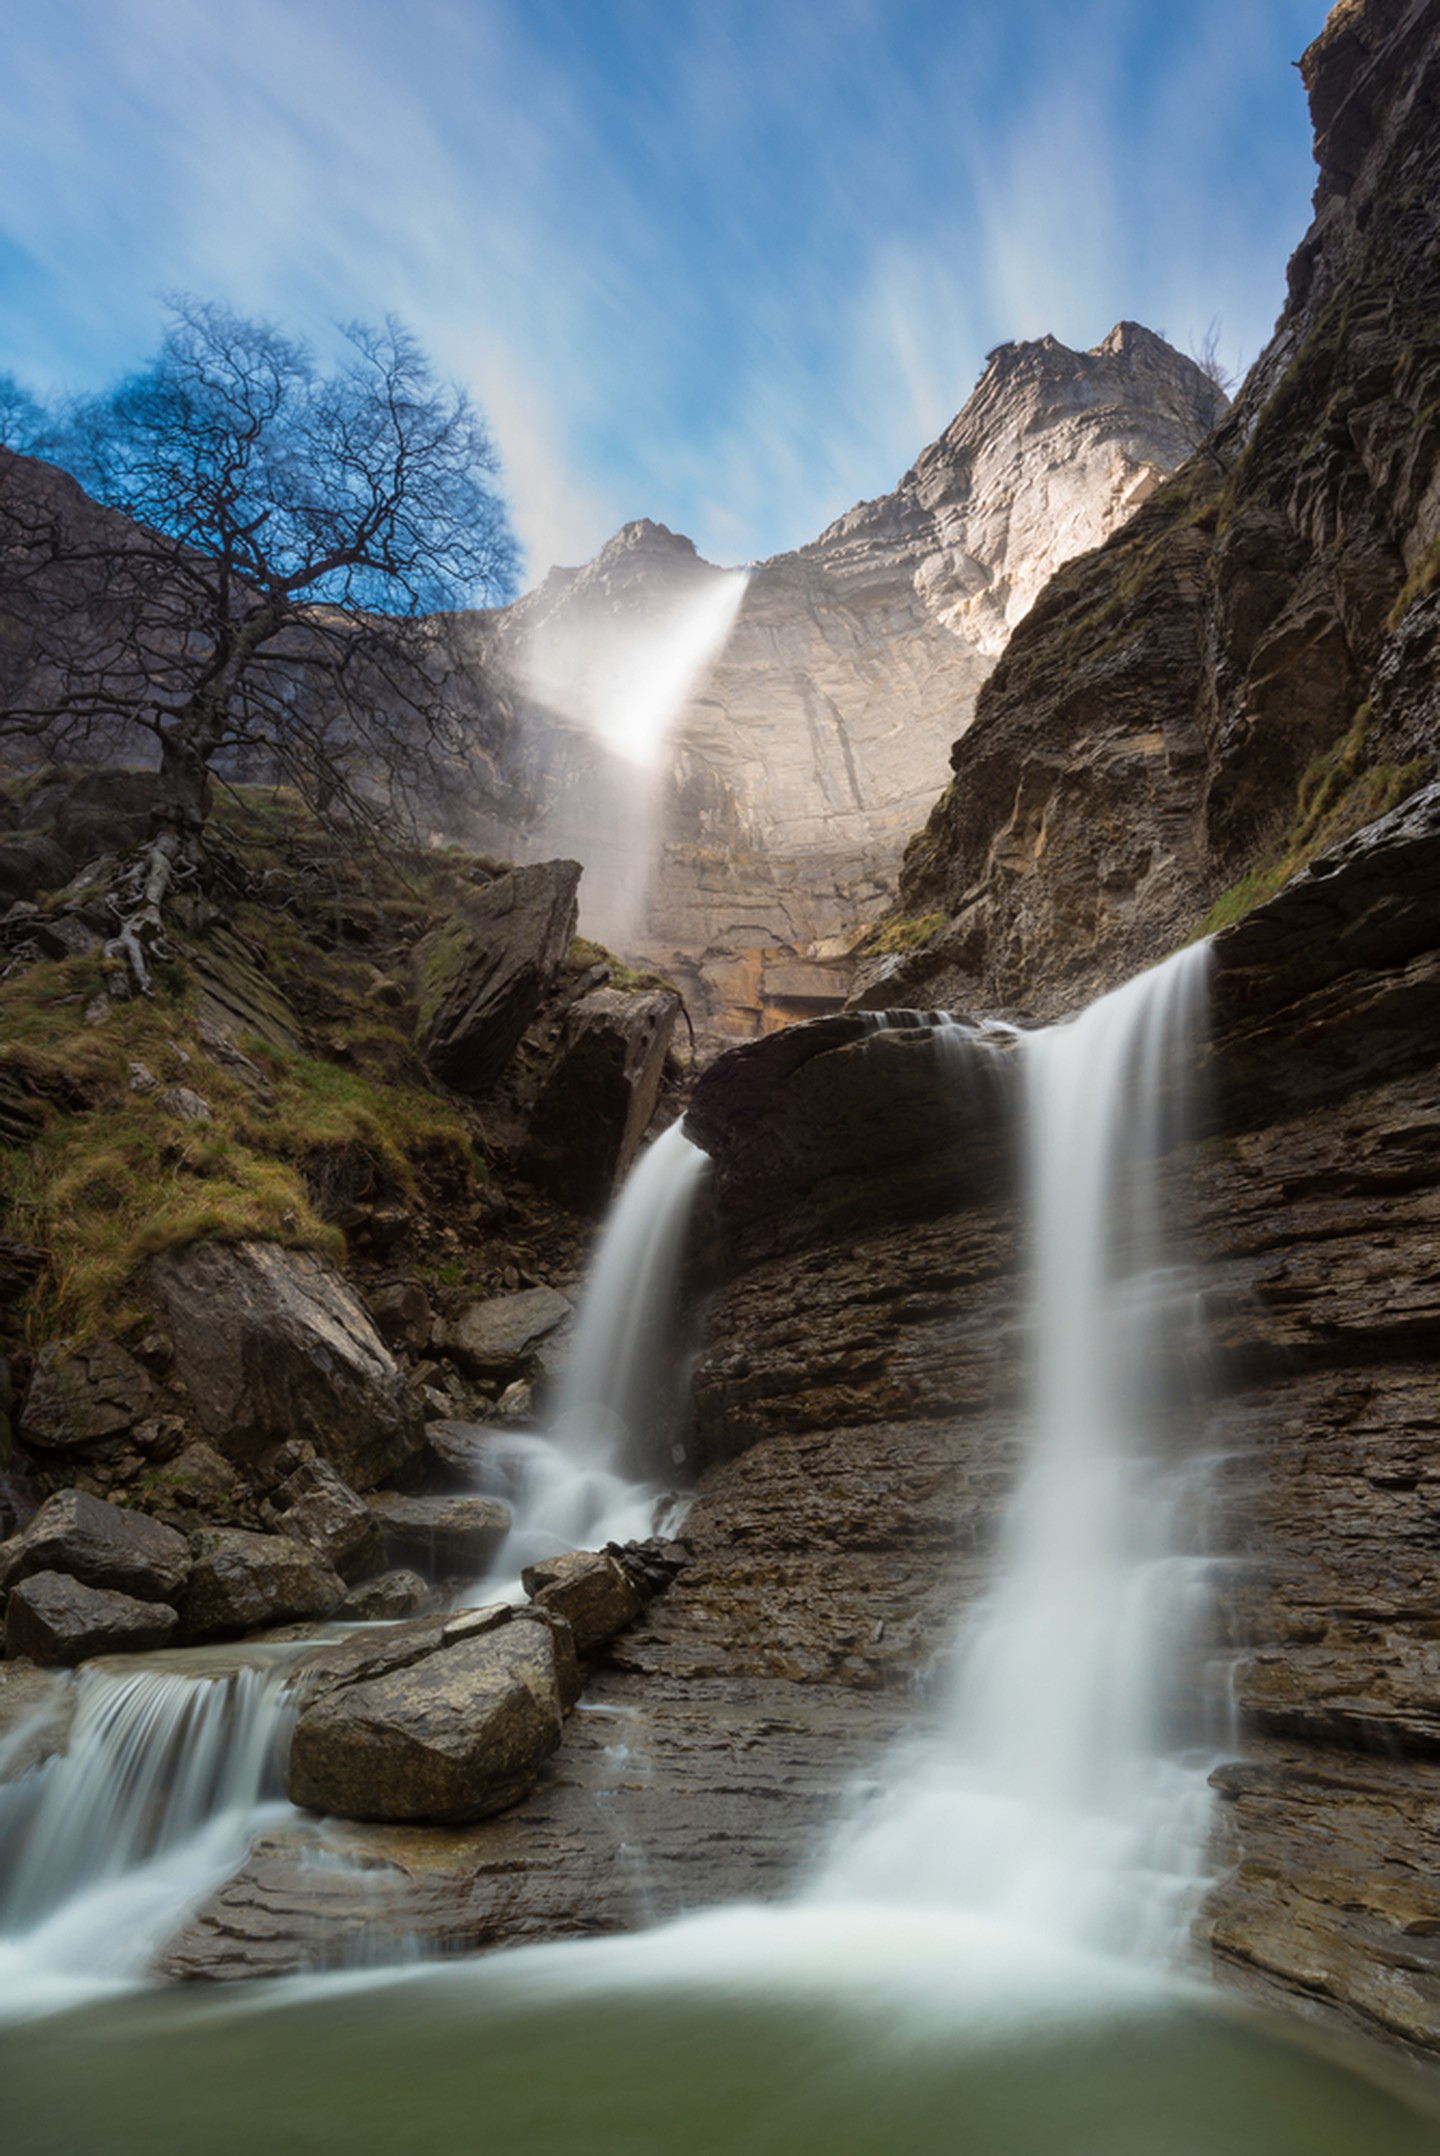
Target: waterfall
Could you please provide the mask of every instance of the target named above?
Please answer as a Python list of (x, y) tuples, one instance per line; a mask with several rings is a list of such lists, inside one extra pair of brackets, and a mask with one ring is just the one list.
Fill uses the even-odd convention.
[(1072, 1022), (1023, 1037), (1032, 1229), (1030, 1448), (1000, 1539), (993, 1589), (963, 1626), (942, 1729), (910, 1753), (893, 1786), (844, 1835), (822, 1878), (823, 1893), (940, 1900), (1084, 1946), (1162, 1954), (1182, 1925), (1203, 1852), (1207, 1792), (1194, 1759), (1172, 1750), (1174, 1656), (1184, 1650), (1203, 1591), (1203, 1561), (1183, 1551), (1184, 1462), (1173, 1431), (1188, 1424), (1187, 1389), (1199, 1355), (1196, 1294), (1186, 1272), (1167, 1258), (1162, 1231), (1160, 1165), (1184, 1127), (1203, 1009), (1206, 951), (1199, 945), (1101, 1000)]
[(21, 1994), (38, 1978), (139, 1975), (186, 1905), (221, 1881), (243, 1856), (266, 1801), (283, 1802), (281, 1767), (295, 1706), (283, 1693), (289, 1663), (301, 1648), (285, 1651), (203, 1650), (132, 1664), (97, 1659), (76, 1673), (74, 1715), (65, 1752), (0, 1790), (0, 1993)]
[(569, 1549), (643, 1537), (654, 1531), (658, 1489), (678, 1461), (662, 1442), (680, 1411), (686, 1374), (677, 1331), (685, 1238), (709, 1160), (675, 1124), (656, 1141), (627, 1177), (597, 1246), (555, 1412), (544, 1436), (495, 1436), (480, 1486), (511, 1503), (513, 1527), (491, 1573), (477, 1591), (481, 1599), (493, 1599), (527, 1563)]

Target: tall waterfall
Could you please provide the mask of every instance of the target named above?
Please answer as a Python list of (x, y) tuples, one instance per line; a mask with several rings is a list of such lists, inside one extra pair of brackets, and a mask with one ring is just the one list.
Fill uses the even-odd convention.
[(942, 1730), (910, 1755), (893, 1786), (847, 1834), (824, 1875), (823, 1892), (943, 1900), (1081, 1945), (1162, 1953), (1180, 1919), (1202, 1856), (1207, 1803), (1203, 1774), (1174, 1745), (1176, 1668), (1203, 1594), (1203, 1560), (1183, 1552), (1185, 1473), (1171, 1430), (1189, 1418), (1188, 1392), (1200, 1346), (1193, 1284), (1165, 1251), (1159, 1174), (1165, 1153), (1184, 1129), (1203, 1013), (1206, 949), (1199, 945), (1104, 998), (1070, 1023), (1024, 1037), (1032, 1238), (1030, 1437), (1029, 1455), (1001, 1532), (993, 1589), (964, 1625)]

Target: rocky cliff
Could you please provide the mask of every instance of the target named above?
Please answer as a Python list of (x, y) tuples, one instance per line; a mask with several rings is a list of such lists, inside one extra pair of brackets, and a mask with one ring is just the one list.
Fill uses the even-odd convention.
[(1274, 337), (1215, 436), (1100, 551), (1063, 568), (1017, 632), (981, 698), (976, 722), (952, 753), (953, 781), (907, 855), (900, 900), (907, 916), (942, 917), (921, 951), (872, 969), (868, 1000), (973, 1003), (1055, 1012), (1174, 947), (1234, 885), (1231, 911), (1278, 884), (1321, 846), (1400, 797), (1433, 768), (1440, 722), (1435, 665), (1440, 565), (1440, 196), (1434, 122), (1437, 58), (1431, 9), (1405, 0), (1339, 6), (1301, 64), (1316, 115), (1316, 219), (1290, 264), (1288, 298)]
[[(1092, 352), (1072, 352), (1052, 338), (999, 347), (963, 410), (889, 496), (857, 506), (808, 546), (752, 567), (724, 617), (726, 574), (698, 561), (689, 543), (652, 524), (628, 525), (584, 571), (558, 571), (486, 632), (513, 697), (539, 822), (531, 844), (586, 859), (606, 936), (674, 974), (719, 1033), (737, 1037), (838, 1004), (848, 987), (856, 938), (893, 899), (901, 848), (940, 790), (949, 743), (969, 725), (979, 687), (1055, 567), (1113, 532), (1196, 447), (1225, 403), (1199, 367), (1138, 325), (1122, 322)], [(674, 680), (669, 738), (650, 778), (604, 748), (609, 706), (645, 703), (655, 671)], [(678, 662), (688, 635), (696, 661), (692, 687)]]

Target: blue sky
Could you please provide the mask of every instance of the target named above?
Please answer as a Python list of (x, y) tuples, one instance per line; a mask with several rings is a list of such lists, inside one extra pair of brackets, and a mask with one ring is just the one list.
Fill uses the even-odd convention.
[(1285, 260), (1309, 221), (1310, 128), (1294, 60), (1324, 22), (1324, 0), (733, 0), (198, 0), (10, 0), (0, 75), (0, 364), (41, 393), (98, 388), (155, 348), (165, 291), (222, 299), (325, 346), (335, 321), (398, 312), (490, 416), (531, 583), (553, 562), (585, 560), (621, 522), (646, 514), (689, 534), (710, 560), (739, 563), (803, 542), (855, 501), (887, 490), (962, 404), (994, 343), (1046, 332), (1087, 347), (1128, 316), (1193, 349), (1215, 322), (1228, 365), (1249, 364), (1283, 302)]

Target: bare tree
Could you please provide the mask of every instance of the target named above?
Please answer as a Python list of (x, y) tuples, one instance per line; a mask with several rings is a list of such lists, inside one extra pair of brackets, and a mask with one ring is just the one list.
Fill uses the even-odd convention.
[[(0, 739), (21, 737), (49, 756), (92, 757), (145, 743), (160, 772), (155, 833), (120, 940), (139, 982), (170, 878), (200, 858), (214, 772), (249, 768), (290, 783), (332, 822), (394, 814), (460, 744), (444, 609), (511, 596), (516, 556), (487, 430), (461, 391), (439, 384), (413, 338), (397, 321), (346, 330), (351, 353), (334, 372), (322, 373), (308, 347), (220, 306), (179, 299), (157, 358), (112, 392), (73, 407), (45, 439), (47, 455), (80, 484), (0, 449)], [(10, 384), (11, 434), (37, 434), (35, 405)]]

